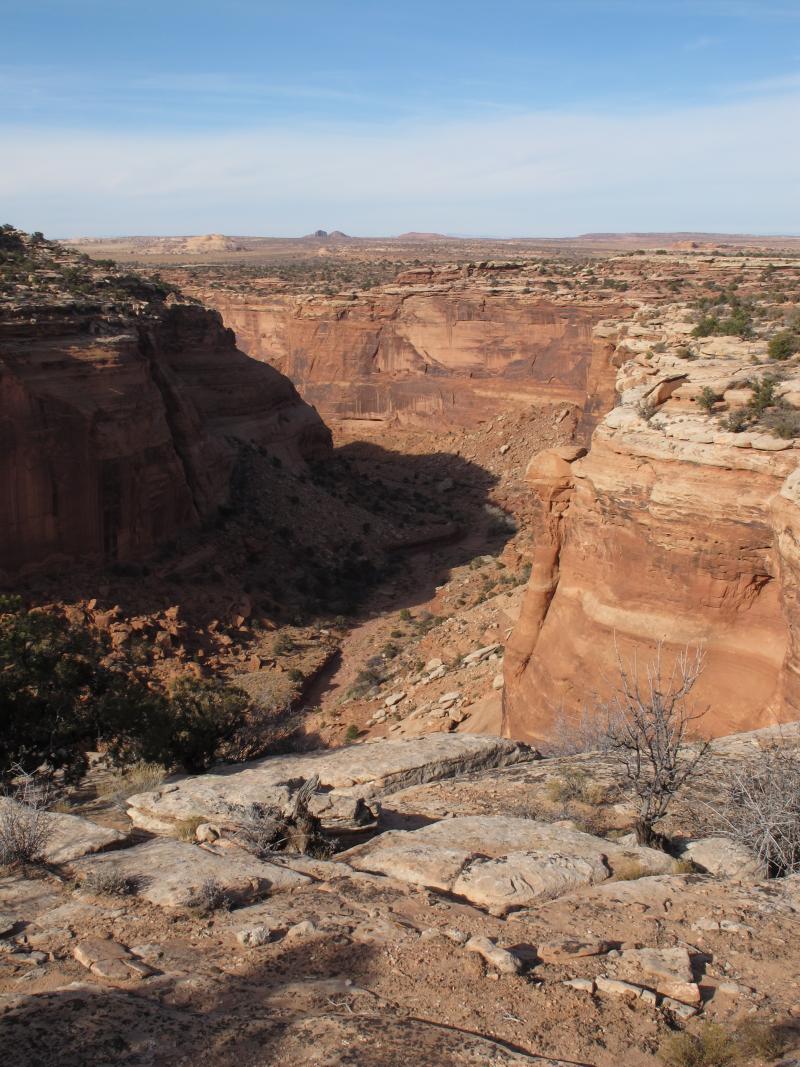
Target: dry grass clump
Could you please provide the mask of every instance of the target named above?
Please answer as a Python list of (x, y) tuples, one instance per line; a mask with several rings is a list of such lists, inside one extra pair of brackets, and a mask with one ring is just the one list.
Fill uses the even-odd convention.
[(768, 1062), (777, 1059), (784, 1053), (787, 1043), (785, 1035), (781, 1027), (772, 1024), (760, 1022), (754, 1018), (742, 1023), (737, 1029), (737, 1036), (743, 1052), (746, 1056), (759, 1058)]
[(614, 865), (613, 872), (613, 879), (617, 881), (631, 881), (650, 876), (652, 872), (642, 864), (639, 860), (633, 859), (623, 859)]
[(786, 1047), (786, 1041), (782, 1029), (778, 1026), (751, 1019), (742, 1023), (731, 1033), (718, 1024), (707, 1024), (697, 1033), (684, 1032), (672, 1035), (659, 1047), (659, 1056), (665, 1067), (727, 1067), (734, 1064), (749, 1067), (760, 1061), (767, 1063), (773, 1062), (782, 1055)]
[(176, 832), (179, 839), (185, 841), (195, 841), (197, 828), (208, 820), (203, 816), (195, 815), (176, 821)]
[(138, 793), (146, 792), (156, 789), (165, 779), (167, 775), (167, 769), (160, 764), (143, 761), (139, 761), (126, 768), (112, 771), (106, 779), (98, 785), (97, 792), (98, 797), (110, 799), (116, 802), (120, 802)]
[(135, 880), (123, 874), (117, 867), (109, 866), (103, 866), (88, 872), (82, 881), (81, 887), (92, 893), (100, 895), (119, 896), (127, 896), (133, 894), (136, 889)]
[(698, 1034), (682, 1033), (672, 1035), (659, 1047), (659, 1056), (665, 1067), (726, 1067), (737, 1062), (739, 1055), (735, 1038), (718, 1025), (709, 1023)]
[(566, 767), (561, 775), (549, 781), (545, 790), (548, 800), (554, 803), (560, 803), (575, 801), (594, 806), (605, 803), (608, 799), (608, 789), (603, 783), (593, 780), (585, 769), (580, 767)]
[(714, 811), (719, 829), (737, 843), (745, 845), (766, 867), (771, 877), (778, 877), (800, 872), (800, 753), (796, 743), (781, 737), (776, 743), (766, 746), (731, 772), (723, 805)]

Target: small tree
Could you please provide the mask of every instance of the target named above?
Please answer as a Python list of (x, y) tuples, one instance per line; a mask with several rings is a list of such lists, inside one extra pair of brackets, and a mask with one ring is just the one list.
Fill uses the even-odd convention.
[(702, 409), (708, 413), (712, 412), (719, 398), (717, 393), (713, 389), (708, 386), (704, 386), (699, 394), (697, 402)]
[(788, 330), (780, 332), (773, 336), (768, 345), (768, 354), (771, 359), (777, 361), (783, 361), (788, 359), (800, 349), (800, 337), (795, 333)]
[(706, 712), (693, 710), (688, 698), (703, 669), (704, 653), (698, 648), (692, 654), (688, 648), (676, 656), (671, 670), (667, 674), (663, 661), (663, 646), (659, 641), (654, 657), (647, 665), (641, 680), (636, 655), (628, 667), (617, 651), (619, 686), (610, 700), (598, 703), (598, 710), (605, 717), (610, 752), (615, 760), (621, 783), (631, 788), (637, 799), (636, 838), (640, 845), (659, 845), (663, 841), (653, 828), (665, 815), (679, 789), (697, 774), (708, 752), (709, 742), (700, 743), (696, 748), (689, 744), (693, 726)]

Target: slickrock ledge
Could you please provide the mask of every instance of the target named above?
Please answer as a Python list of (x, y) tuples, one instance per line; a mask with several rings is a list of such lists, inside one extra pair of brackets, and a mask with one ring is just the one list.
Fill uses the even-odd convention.
[(377, 742), (299, 755), (265, 757), (248, 763), (219, 767), (208, 773), (170, 782), (156, 790), (130, 797), (128, 813), (134, 825), (159, 833), (174, 833), (177, 821), (201, 817), (207, 821), (235, 822), (237, 814), (255, 803), (285, 808), (302, 782), (318, 774), (320, 791), (313, 798), (309, 809), (329, 828), (353, 827), (372, 820), (377, 811), (364, 815), (365, 806), (386, 795), (409, 786), (538, 758), (538, 753), (523, 744), (498, 737), (461, 734), (436, 734), (417, 738)]
[(442, 820), (415, 831), (396, 831), (386, 833), (337, 857), (359, 870), (380, 873), (400, 880), (460, 896), (498, 916), (539, 901), (555, 898), (581, 887), (610, 879), (616, 869), (634, 863), (642, 874), (660, 874), (672, 872), (675, 863), (664, 853), (636, 846), (624, 847), (566, 826), (531, 819), (496, 816), (468, 816)]

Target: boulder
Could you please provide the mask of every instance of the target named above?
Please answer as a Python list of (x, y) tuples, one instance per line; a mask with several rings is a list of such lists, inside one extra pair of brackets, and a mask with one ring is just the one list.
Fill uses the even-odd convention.
[(744, 846), (724, 837), (706, 837), (688, 841), (681, 851), (682, 857), (691, 860), (698, 868), (710, 874), (736, 880), (756, 881), (767, 877), (766, 866), (761, 862)]

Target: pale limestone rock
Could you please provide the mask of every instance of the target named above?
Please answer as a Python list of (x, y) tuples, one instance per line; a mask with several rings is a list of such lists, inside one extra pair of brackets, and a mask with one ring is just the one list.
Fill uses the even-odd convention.
[(472, 937), (466, 943), (465, 950), (479, 954), (488, 964), (494, 967), (498, 972), (506, 974), (516, 974), (521, 970), (522, 962), (516, 955), (496, 945), (487, 937)]
[(497, 914), (607, 879), (617, 864), (635, 862), (656, 874), (672, 868), (672, 859), (659, 851), (634, 847), (624, 847), (579, 831), (530, 819), (488, 816), (467, 816), (443, 820), (415, 831), (392, 831), (341, 854), (339, 858), (358, 870), (382, 873), (415, 884), (459, 894)]
[(684, 1003), (700, 1003), (700, 989), (694, 981), (690, 957), (688, 951), (681, 947), (665, 949), (648, 948), (625, 950), (620, 957), (622, 964), (645, 976), (645, 984), (654, 985), (657, 992)]
[(595, 979), (595, 986), (598, 991), (612, 995), (633, 999), (638, 999), (644, 991), (642, 987), (634, 984), (619, 980), (601, 976)]
[(594, 980), (590, 978), (572, 978), (564, 981), (562, 984), (568, 987), (584, 992), (593, 993), (595, 988)]
[(766, 877), (767, 873), (765, 866), (744, 846), (724, 837), (706, 837), (691, 841), (683, 848), (681, 856), (690, 860), (704, 871), (714, 875), (740, 881), (756, 881)]
[(111, 854), (89, 857), (76, 861), (73, 867), (80, 879), (93, 871), (109, 866), (131, 880), (137, 894), (155, 904), (165, 907), (193, 906), (198, 903), (204, 883), (213, 879), (228, 896), (240, 901), (254, 900), (272, 893), (291, 889), (310, 882), (306, 876), (273, 864), (254, 859), (249, 853), (228, 850), (224, 857), (195, 845), (170, 839), (154, 839), (138, 846)]
[(281, 808), (290, 803), (299, 782), (318, 774), (321, 790), (312, 798), (311, 809), (328, 827), (353, 826), (360, 805), (419, 782), (435, 780), (488, 767), (500, 767), (537, 757), (534, 751), (519, 743), (498, 737), (462, 734), (434, 734), (405, 740), (385, 740), (299, 755), (275, 756), (245, 763), (218, 767), (205, 774), (175, 780), (151, 792), (130, 797), (128, 814), (136, 825), (162, 833), (174, 832), (176, 821), (200, 816), (207, 820), (235, 822), (236, 814), (254, 803), (271, 804)]

